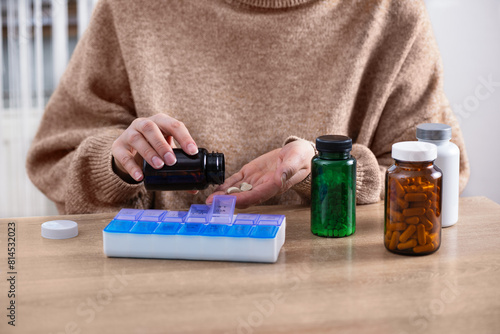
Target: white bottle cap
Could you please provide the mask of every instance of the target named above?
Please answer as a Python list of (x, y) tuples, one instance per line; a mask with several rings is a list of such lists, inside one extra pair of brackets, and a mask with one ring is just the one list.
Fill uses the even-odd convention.
[(434, 144), (425, 142), (411, 141), (401, 142), (393, 144), (392, 149), (392, 158), (398, 160), (411, 162), (415, 162), (434, 161), (437, 157), (437, 148)]
[(49, 239), (66, 239), (76, 237), (78, 234), (78, 225), (76, 222), (68, 220), (55, 220), (51, 221), (47, 221), (41, 225), (41, 233), (42, 237)]

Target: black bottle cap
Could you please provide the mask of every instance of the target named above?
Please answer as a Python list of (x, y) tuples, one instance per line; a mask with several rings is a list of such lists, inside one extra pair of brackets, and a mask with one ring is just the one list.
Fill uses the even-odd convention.
[(225, 179), (225, 163), (224, 154), (220, 153), (209, 153), (206, 157), (206, 173), (208, 182), (214, 184), (223, 184)]
[(316, 138), (316, 147), (318, 151), (327, 152), (348, 152), (352, 150), (352, 139), (346, 136), (338, 135), (326, 135)]

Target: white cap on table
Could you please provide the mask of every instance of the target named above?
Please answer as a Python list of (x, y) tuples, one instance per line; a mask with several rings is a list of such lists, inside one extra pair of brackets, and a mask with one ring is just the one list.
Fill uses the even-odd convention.
[(41, 225), (41, 233), (42, 237), (49, 239), (66, 239), (76, 237), (78, 234), (78, 225), (76, 222), (68, 220), (55, 220), (51, 221), (47, 221)]

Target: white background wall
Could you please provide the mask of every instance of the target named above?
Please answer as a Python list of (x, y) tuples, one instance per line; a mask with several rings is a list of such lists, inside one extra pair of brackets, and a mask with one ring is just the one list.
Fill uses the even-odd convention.
[(54, 204), (34, 187), (28, 178), (25, 169), (26, 154), (37, 129), (44, 107), (66, 66), (67, 61), (73, 50), (78, 37), (82, 34), (86, 27), (93, 8), (97, 0), (0, 0), (0, 62), (1, 68), (0, 85), (0, 217), (47, 215), (57, 214)]
[(428, 9), (443, 59), (445, 74), (445, 90), (452, 107), (460, 121), (471, 166), (471, 177), (463, 196), (486, 196), (500, 204), (500, 32), (500, 0), (425, 0)]

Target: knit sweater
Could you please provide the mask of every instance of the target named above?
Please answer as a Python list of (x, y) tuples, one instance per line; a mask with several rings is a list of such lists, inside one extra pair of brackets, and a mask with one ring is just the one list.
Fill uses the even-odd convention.
[[(379, 202), (384, 190), (383, 173), (392, 164), (391, 145), (397, 141), (415, 140), (415, 127), (422, 122), (449, 123), (453, 129), (453, 141), (461, 150), (461, 190), (468, 179), (469, 168), (462, 136), (456, 120), (443, 93), (440, 57), (423, 0), (182, 0), (154, 1), (100, 0), (95, 9), (89, 26), (76, 47), (67, 69), (49, 102), (28, 156), (27, 169), (32, 182), (55, 202), (61, 214), (113, 211), (123, 207), (174, 209), (186, 209), (190, 204), (204, 202), (213, 187), (194, 195), (184, 192), (148, 192), (142, 183), (130, 185), (113, 172), (111, 148), (113, 142), (135, 118), (164, 113), (184, 123), (199, 146), (226, 155), (226, 176), (232, 175), (251, 160), (299, 137), (313, 142), (317, 136), (327, 134), (349, 135), (354, 143), (352, 153), (357, 160), (357, 204)], [(310, 176), (288, 191), (270, 200), (265, 204), (295, 204), (307, 202), (310, 197)]]

